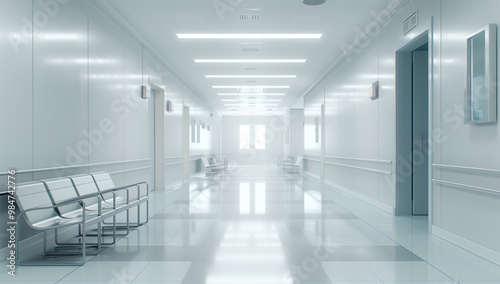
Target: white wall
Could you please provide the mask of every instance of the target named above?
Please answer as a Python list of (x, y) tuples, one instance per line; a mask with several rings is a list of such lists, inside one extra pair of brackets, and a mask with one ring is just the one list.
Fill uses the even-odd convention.
[(303, 155), (304, 151), (304, 109), (291, 109), (289, 112), (289, 119), (288, 117), (289, 129), (289, 154), (299, 156)]
[(321, 127), (322, 118), (321, 113), (321, 107), (324, 102), (324, 89), (320, 86), (311, 91), (304, 99), (304, 127), (303, 131), (304, 135), (304, 154), (303, 167), (304, 171), (319, 177), (321, 172), (320, 167), (321, 143)]
[[(87, 1), (76, 1), (4, 0), (0, 12), (0, 50), (3, 59), (0, 80), (4, 90), (0, 96), (1, 141), (0, 174), (11, 168), (36, 172), (16, 175), (17, 182), (101, 171), (110, 172), (117, 185), (147, 180), (151, 185), (152, 107), (151, 100), (141, 99), (141, 85), (149, 86), (153, 83), (165, 90), (165, 99), (174, 101), (174, 112), (165, 112), (165, 163), (178, 163), (165, 169), (167, 186), (177, 184), (183, 180), (183, 159), (172, 158), (182, 156), (182, 113), (184, 104), (196, 107), (195, 117), (211, 124), (212, 132), (203, 136), (200, 144), (191, 152), (195, 155), (208, 155), (219, 148), (220, 119), (217, 114), (210, 118), (209, 113), (215, 113), (212, 108), (203, 103), (201, 99), (138, 42)], [(0, 241), (6, 240), (5, 230), (0, 231)], [(5, 184), (1, 184), (0, 191), (5, 191)], [(60, 170), (54, 167), (69, 167)], [(2, 209), (2, 216), (8, 216)], [(31, 21), (33, 12), (35, 21)]]
[[(194, 143), (190, 139), (190, 172), (194, 173), (205, 170), (200, 158), (212, 155), (213, 154), (218, 155), (220, 151), (220, 146), (219, 142), (220, 138), (220, 115), (212, 110), (208, 105), (197, 96), (193, 95), (184, 97), (184, 105), (189, 106), (191, 128), (195, 120), (196, 138)], [(185, 90), (186, 93), (189, 93), (189, 90)], [(206, 128), (202, 128), (204, 124)], [(210, 126), (210, 130), (208, 130), (208, 126)]]
[[(396, 157), (395, 142), (396, 137), (395, 116), (395, 52), (403, 47), (419, 34), (431, 27), (432, 81), (432, 119), (430, 132), (434, 133), (431, 152), (432, 178), (449, 182), (465, 184), (465, 187), (431, 184), (431, 219), (433, 233), (495, 261), (500, 262), (500, 227), (496, 226), (496, 220), (500, 220), (500, 177), (499, 173), (500, 141), (499, 123), (488, 125), (468, 125), (463, 122), (464, 91), (466, 78), (466, 36), (489, 23), (500, 24), (500, 2), (492, 0), (470, 1), (461, 0), (423, 1), (410, 1), (379, 30), (363, 44), (356, 47), (352, 55), (325, 78), (305, 98), (305, 155), (317, 156), (320, 148), (313, 143), (311, 129), (313, 118), (319, 114), (320, 95), (324, 90), (326, 107), (325, 154), (326, 183), (353, 194), (388, 211), (393, 211), (396, 205), (395, 174), (397, 160), (405, 157)], [(406, 36), (402, 36), (402, 21), (418, 9), (419, 26)], [(367, 87), (375, 80), (380, 80), (380, 99), (372, 101)], [(484, 193), (473, 190), (472, 186), (491, 189), (494, 193)], [(319, 167), (304, 167), (319, 176)], [(352, 166), (382, 171), (378, 173), (348, 167)], [(444, 169), (436, 164), (459, 167)], [(482, 168), (488, 170), (471, 170), (466, 167)], [(390, 177), (382, 172), (393, 172)]]
[(441, 93), (441, 101), (435, 104), (433, 111), (434, 115), (434, 128), (442, 130), (443, 138), (441, 143), (435, 143), (435, 151), (432, 163), (463, 167), (473, 167), (497, 170), (497, 174), (485, 171), (474, 171), (463, 168), (459, 170), (443, 169), (435, 167), (433, 175), (435, 179), (464, 184), (493, 190), (494, 194), (482, 193), (463, 187), (434, 185), (432, 206), (433, 214), (433, 225), (444, 231), (481, 245), (496, 252), (500, 252), (500, 228), (496, 224), (500, 217), (500, 175), (498, 171), (500, 167), (500, 126), (499, 122), (489, 125), (472, 125), (464, 124), (462, 110), (466, 76), (466, 38), (477, 30), (490, 23), (500, 26), (500, 1), (458, 1), (442, 0), (442, 6), (441, 47), (442, 57), (434, 56), (440, 63), (441, 79), (434, 90)]

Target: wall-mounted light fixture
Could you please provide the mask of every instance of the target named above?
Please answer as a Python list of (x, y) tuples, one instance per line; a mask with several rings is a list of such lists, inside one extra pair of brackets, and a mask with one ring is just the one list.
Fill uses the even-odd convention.
[(370, 88), (371, 97), (369, 98), (372, 100), (378, 99), (379, 97), (379, 81), (374, 81), (376, 82), (373, 82)]
[(166, 103), (166, 111), (168, 112), (172, 112), (173, 110), (173, 102), (171, 100), (167, 100)]
[(147, 86), (141, 86), (141, 95), (142, 99), (148, 99), (150, 98)]

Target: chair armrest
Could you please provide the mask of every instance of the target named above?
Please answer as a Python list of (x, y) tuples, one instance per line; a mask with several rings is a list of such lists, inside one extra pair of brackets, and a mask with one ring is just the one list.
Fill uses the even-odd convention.
[(149, 197), (149, 184), (146, 182), (138, 182), (140, 183), (136, 183), (118, 187), (100, 191), (101, 194), (109, 193), (113, 193), (117, 191), (124, 190), (128, 191), (127, 192), (127, 203), (129, 203), (130, 199), (129, 200), (130, 192), (130, 188), (134, 188), (134, 186), (137, 190), (137, 199), (138, 201), (141, 197), (141, 186), (139, 185), (146, 185), (146, 196)]
[(149, 184), (146, 182), (140, 182), (138, 183), (133, 184), (130, 186), (134, 185), (138, 187), (139, 192), (138, 199), (141, 195), (140, 194), (141, 189), (140, 185), (146, 185), (146, 196), (150, 197), (149, 196)]

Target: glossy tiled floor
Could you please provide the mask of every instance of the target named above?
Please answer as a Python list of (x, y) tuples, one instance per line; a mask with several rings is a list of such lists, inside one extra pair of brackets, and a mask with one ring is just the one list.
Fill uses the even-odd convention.
[(322, 188), (318, 183), (297, 174), (285, 174), (271, 166), (265, 167), (232, 167), (225, 175), (213, 178), (195, 177), (182, 189), (172, 192), (155, 192), (149, 223), (135, 230), (80, 267), (19, 267), (15, 278), (7, 275), (4, 261), (0, 269), (0, 282), (53, 283), (268, 283), (437, 283), (500, 283), (500, 267), (427, 233), (427, 217), (395, 217), (354, 198), (329, 188)]

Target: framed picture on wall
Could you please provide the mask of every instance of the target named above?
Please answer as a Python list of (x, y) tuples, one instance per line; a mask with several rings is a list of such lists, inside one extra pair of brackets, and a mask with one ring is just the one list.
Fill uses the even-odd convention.
[(467, 38), (467, 76), (466, 87), (465, 110), (465, 121), (470, 124), (487, 123), (497, 122), (497, 37), (495, 24), (490, 24), (475, 32)]

